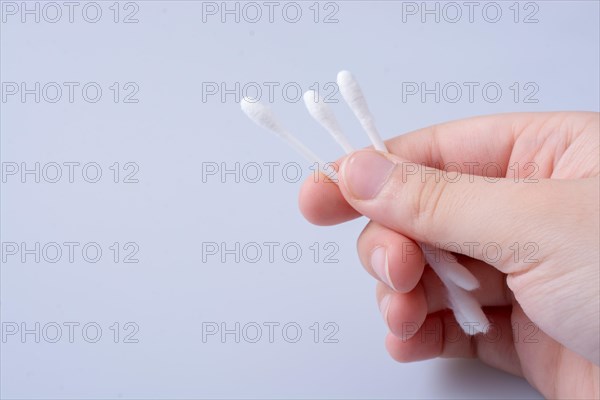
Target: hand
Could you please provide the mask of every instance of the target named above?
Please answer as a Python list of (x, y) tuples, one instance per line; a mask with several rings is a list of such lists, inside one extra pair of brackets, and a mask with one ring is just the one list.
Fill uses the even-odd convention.
[[(403, 362), (440, 357), (476, 357), (493, 366), (524, 377), (546, 397), (599, 398), (600, 355), (599, 156), (600, 113), (562, 113), (508, 114), (469, 119), (442, 124), (397, 137), (387, 142), (391, 155), (363, 149), (340, 160), (339, 185), (321, 181), (306, 180), (301, 190), (300, 207), (307, 220), (320, 225), (337, 224), (363, 215), (371, 219), (357, 241), (359, 257), (368, 272), (379, 280), (377, 298), (389, 330), (385, 345), (392, 357)], [(443, 284), (425, 263), (417, 242), (424, 242), (456, 253), (460, 261), (480, 280), (481, 286), (474, 293), (492, 324), (488, 333), (471, 336), (460, 334), (452, 313), (448, 311)]]

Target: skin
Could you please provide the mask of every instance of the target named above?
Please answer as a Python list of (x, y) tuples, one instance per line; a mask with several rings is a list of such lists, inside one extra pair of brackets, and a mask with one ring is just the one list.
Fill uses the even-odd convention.
[[(361, 150), (339, 160), (339, 184), (309, 178), (302, 187), (299, 200), (300, 209), (307, 220), (318, 225), (339, 224), (363, 215), (371, 219), (358, 239), (358, 255), (367, 272), (379, 280), (376, 295), (390, 332), (386, 338), (386, 349), (395, 360), (406, 362), (441, 357), (477, 357), (487, 364), (525, 378), (547, 398), (600, 398), (600, 354), (599, 155), (600, 113), (563, 112), (559, 113), (524, 113), (487, 116), (444, 123), (396, 137), (386, 142), (391, 154), (377, 153), (372, 149)], [(425, 242), (455, 252), (460, 260), (480, 281), (480, 288), (473, 292), (492, 323), (488, 334), (462, 335), (450, 310), (444, 286), (424, 261), (416, 242)], [(391, 173), (374, 199), (361, 198), (358, 186), (372, 170), (364, 159), (372, 160), (368, 153), (391, 160)], [(373, 271), (371, 253), (382, 245), (387, 250), (389, 285)], [(481, 248), (491, 242), (501, 250), (501, 258), (486, 256)], [(450, 171), (445, 178), (435, 180), (433, 172), (444, 167)], [(519, 251), (516, 256), (514, 243), (518, 243)], [(479, 245), (469, 247), (471, 241)]]

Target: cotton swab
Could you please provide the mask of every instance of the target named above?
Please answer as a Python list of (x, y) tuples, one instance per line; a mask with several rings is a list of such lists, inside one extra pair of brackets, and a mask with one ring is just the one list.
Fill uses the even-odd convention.
[(342, 132), (341, 128), (331, 109), (323, 100), (315, 90), (309, 90), (304, 93), (303, 98), (306, 107), (313, 118), (328, 131), (337, 143), (343, 148), (346, 153), (349, 153), (353, 151), (353, 147)]
[(457, 286), (450, 282), (444, 282), (448, 291), (448, 296), (450, 303), (450, 307), (453, 311), (457, 321), (465, 333), (472, 334), (477, 332), (486, 333), (490, 327), (490, 323), (478, 302), (472, 294)]
[(368, 135), (376, 150), (384, 152), (388, 152), (385, 144), (379, 135), (375, 125), (374, 120), (368, 108), (368, 106), (361, 89), (358, 83), (351, 73), (347, 71), (340, 71), (337, 75), (337, 83), (343, 98), (359, 121), (361, 125)]
[(479, 286), (479, 281), (468, 269), (458, 262), (456, 258), (452, 253), (436, 248), (433, 246), (423, 243), (419, 243), (426, 260), (432, 267), (439, 276), (444, 275), (452, 282), (461, 288), (470, 291), (477, 289)]
[[(471, 293), (467, 292), (473, 290), (479, 286), (479, 282), (475, 276), (463, 266), (457, 262), (455, 257), (451, 253), (440, 250), (436, 250), (431, 246), (421, 243), (424, 255), (427, 262), (447, 288), (448, 294), (449, 306), (453, 311), (457, 321), (465, 333), (473, 335), (473, 331), (484, 333), (488, 330), (490, 325), (488, 320), (480, 305)], [(441, 258), (450, 257), (455, 260), (451, 263), (437, 260), (435, 255), (431, 255), (435, 251), (439, 251), (438, 255)]]
[[(436, 249), (423, 243), (419, 243), (430, 266), (440, 278), (447, 288), (450, 304), (457, 320), (465, 333), (471, 334), (469, 327), (473, 325), (474, 331), (485, 332), (490, 324), (477, 301), (467, 290), (473, 290), (480, 286), (476, 277), (456, 260), (455, 256), (448, 252), (438, 249), (437, 257), (431, 255)], [(385, 145), (380, 137), (374, 124), (374, 120), (366, 105), (366, 101), (357, 83), (349, 72), (343, 71), (338, 74), (338, 83), (345, 99), (364, 127), (363, 121), (369, 121), (371, 130), (369, 136), (376, 150), (379, 142), (382, 146), (382, 151), (387, 152)], [(353, 149), (341, 129), (330, 129), (333, 114), (323, 102), (314, 101), (319, 99), (311, 90), (304, 94), (304, 100), (308, 110), (315, 120), (323, 126), (344, 149), (349, 154)], [(348, 101), (347, 97), (354, 99), (352, 104)], [(360, 101), (355, 100), (360, 97)]]
[(335, 182), (337, 179), (337, 175), (335, 171), (325, 169), (326, 164), (313, 152), (288, 131), (281, 126), (271, 109), (253, 98), (244, 97), (240, 103), (242, 111), (256, 124), (274, 133), (285, 141), (295, 150), (310, 162), (318, 165), (322, 172)]
[[(479, 286), (477, 279), (448, 252), (438, 250), (445, 260), (441, 261), (430, 257), (431, 246), (420, 243), (428, 263), (440, 278), (447, 288), (450, 306), (453, 310), (456, 319), (467, 334), (478, 332), (485, 332), (489, 326), (489, 322), (475, 298), (466, 290), (472, 290)], [(324, 169), (326, 165), (308, 148), (281, 126), (270, 109), (252, 98), (244, 98), (241, 103), (242, 110), (253, 122), (271, 131), (286, 141), (292, 147), (309, 161), (320, 166), (322, 172), (333, 179), (337, 177), (335, 171), (328, 171)], [(343, 71), (338, 74), (338, 84), (344, 98), (368, 134), (375, 148), (380, 151), (387, 152), (387, 148), (377, 132), (374, 122), (358, 84), (349, 72)], [(305, 93), (304, 98), (305, 103), (310, 113), (334, 138), (344, 149), (348, 153), (354, 150), (347, 140), (329, 107), (321, 101), (308, 102), (309, 96), (318, 100), (314, 93)], [(472, 331), (466, 327), (473, 327)]]
[[(471, 274), (469, 270), (456, 261), (456, 257), (450, 253), (445, 251), (436, 249), (431, 246), (419, 242), (424, 254), (437, 252), (438, 257), (429, 257), (428, 262), (438, 266), (436, 273), (446, 275), (450, 281), (454, 282), (458, 286), (467, 290), (475, 290), (479, 285), (477, 278)], [(344, 150), (348, 154), (354, 151), (348, 140), (339, 127), (331, 110), (326, 104), (318, 100), (319, 98), (314, 91), (310, 90), (304, 94), (304, 101), (308, 110), (312, 117), (330, 133), (334, 139)]]

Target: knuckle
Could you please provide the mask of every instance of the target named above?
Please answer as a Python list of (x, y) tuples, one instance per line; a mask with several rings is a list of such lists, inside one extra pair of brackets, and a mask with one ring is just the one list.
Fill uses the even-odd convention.
[(374, 237), (375, 231), (375, 225), (371, 220), (363, 229), (359, 235), (356, 241), (356, 247), (359, 258), (363, 267), (367, 269), (367, 272), (371, 267), (370, 257), (372, 248), (371, 248)]
[(429, 231), (428, 228), (440, 222), (443, 214), (449, 205), (449, 182), (439, 177), (438, 174), (424, 174), (420, 180), (416, 183), (416, 187), (414, 193), (414, 204), (415, 226), (418, 231), (425, 233)]
[(365, 247), (368, 244), (370, 237), (371, 239), (374, 233), (374, 226), (372, 221), (369, 221), (365, 226), (359, 235), (356, 242), (357, 250), (359, 251)]

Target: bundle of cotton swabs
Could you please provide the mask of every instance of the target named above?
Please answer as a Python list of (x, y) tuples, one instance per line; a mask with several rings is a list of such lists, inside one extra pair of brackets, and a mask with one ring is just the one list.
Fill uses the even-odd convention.
[[(479, 287), (479, 283), (476, 277), (466, 268), (458, 262), (455, 256), (448, 252), (423, 243), (419, 243), (428, 264), (439, 277), (446, 287), (449, 302), (448, 306), (453, 310), (456, 320), (467, 334), (473, 334), (479, 332), (485, 332), (489, 326), (489, 322), (482, 310), (480, 305), (470, 291)], [(335, 171), (326, 167), (319, 157), (282, 126), (268, 107), (251, 98), (244, 98), (241, 102), (241, 108), (248, 117), (257, 124), (271, 131), (286, 141), (298, 152), (312, 163), (316, 163), (322, 168), (322, 172), (335, 179)], [(387, 148), (379, 134), (360, 87), (351, 73), (347, 71), (340, 71), (337, 76), (337, 83), (343, 98), (366, 132), (375, 149), (382, 152), (388, 152)], [(354, 149), (342, 131), (332, 111), (316, 92), (309, 90), (303, 96), (305, 104), (311, 116), (328, 132), (347, 154), (352, 153)]]

